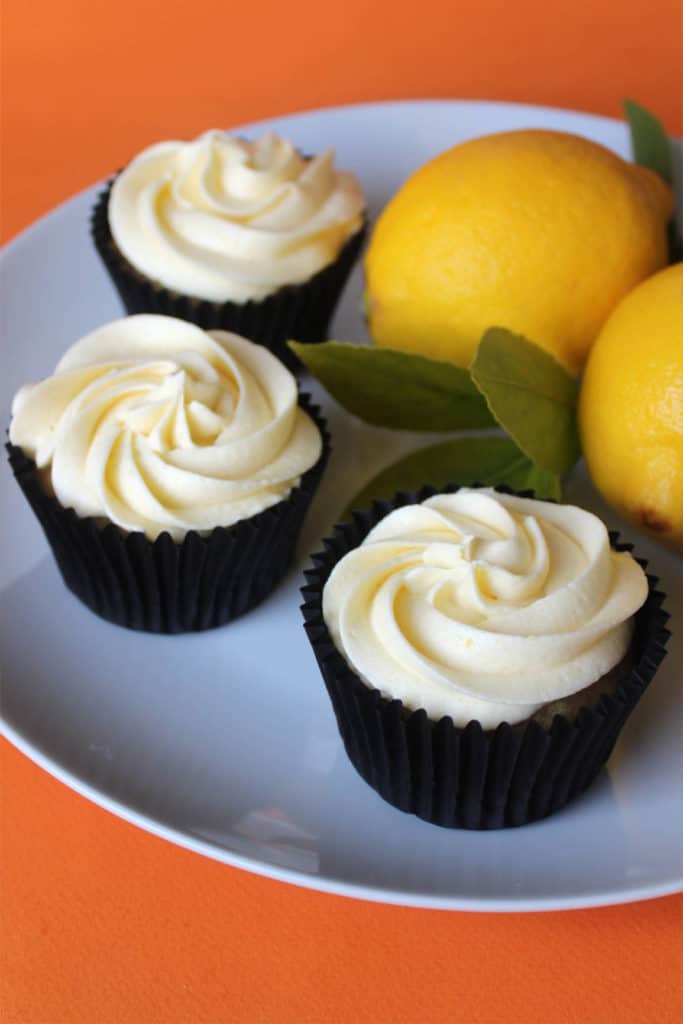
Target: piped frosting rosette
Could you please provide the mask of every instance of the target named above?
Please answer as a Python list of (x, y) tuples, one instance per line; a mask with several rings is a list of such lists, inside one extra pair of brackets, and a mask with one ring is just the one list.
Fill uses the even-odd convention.
[(353, 173), (335, 170), (332, 150), (306, 160), (289, 142), (271, 133), (252, 143), (213, 129), (191, 142), (162, 142), (143, 151), (115, 178), (108, 204), (109, 227), (116, 245), (135, 270), (177, 292), (214, 302), (260, 300), (286, 285), (304, 282), (334, 261), (347, 240), (363, 226), (364, 201), (361, 188)]
[(371, 530), (361, 545), (345, 555), (332, 571), (323, 592), (323, 616), (335, 644), (357, 675), (388, 699), (399, 698), (408, 709), (423, 708), (434, 721), (449, 715), (457, 727), (477, 719), (486, 730), (506, 721), (513, 724), (529, 717), (543, 704), (569, 695), (592, 684), (622, 659), (630, 643), (633, 616), (647, 598), (648, 584), (642, 569), (629, 554), (612, 550), (606, 528), (596, 516), (579, 508), (516, 497), (485, 489), (462, 489), (392, 511)]
[(14, 400), (9, 439), (49, 473), (50, 486), (63, 508), (73, 508), (80, 517), (104, 517), (127, 531), (142, 531), (152, 541), (165, 530), (178, 541), (190, 530), (206, 531), (251, 517), (284, 499), (321, 456), (320, 430), (297, 404), (297, 385), (291, 374), (266, 349), (224, 331), (206, 332), (186, 322), (163, 316), (140, 315), (113, 322), (82, 338), (65, 353), (51, 378), (21, 388)]

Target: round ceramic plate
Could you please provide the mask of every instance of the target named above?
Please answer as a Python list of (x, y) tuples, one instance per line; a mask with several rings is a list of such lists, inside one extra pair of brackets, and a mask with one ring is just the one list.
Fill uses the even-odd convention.
[[(125, 631), (96, 618), (63, 587), (39, 528), (4, 462), (0, 474), (3, 549), (0, 565), (0, 649), (3, 666), (2, 708), (5, 736), (47, 771), (110, 811), (158, 835), (213, 858), (295, 884), (374, 900), (430, 907), (497, 911), (569, 908), (636, 900), (681, 889), (683, 837), (681, 799), (683, 712), (679, 686), (683, 649), (683, 560), (640, 538), (634, 538), (667, 590), (674, 632), (668, 659), (625, 730), (609, 766), (588, 793), (552, 818), (517, 830), (482, 833), (446, 831), (394, 810), (358, 777), (342, 750), (331, 708), (301, 624), (299, 589), (308, 557), (354, 493), (383, 465), (426, 438), (373, 429), (350, 417), (313, 386), (328, 418), (336, 450), (306, 524), (295, 566), (270, 599), (245, 618), (212, 633), (164, 638)], [(445, 101), (373, 104), (309, 112), (242, 129), (246, 132), (273, 128), (310, 153), (334, 145), (340, 165), (358, 172), (374, 216), (414, 167), (455, 142), (487, 132), (534, 126), (581, 133), (627, 155), (627, 129), (617, 121), (555, 110), (491, 103)], [(88, 235), (88, 214), (98, 188), (93, 186), (41, 220), (6, 248), (3, 267), (2, 422), (8, 424), (10, 398), (21, 383), (49, 374), (64, 349), (79, 336), (123, 312)], [(334, 323), (334, 337), (353, 341), (366, 337), (360, 310), (361, 270), (357, 268)], [(578, 472), (566, 495), (620, 526)]]

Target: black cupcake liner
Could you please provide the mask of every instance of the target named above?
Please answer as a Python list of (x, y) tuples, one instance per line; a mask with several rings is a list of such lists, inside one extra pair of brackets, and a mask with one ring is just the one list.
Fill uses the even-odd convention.
[(367, 229), (367, 217), (360, 229), (347, 241), (336, 260), (304, 283), (285, 286), (261, 300), (251, 300), (244, 303), (211, 301), (195, 298), (164, 287), (137, 271), (119, 251), (112, 237), (108, 220), (108, 202), (114, 177), (99, 196), (91, 214), (91, 234), (95, 245), (116, 287), (125, 308), (129, 314), (152, 313), (172, 316), (189, 321), (206, 330), (221, 329), (237, 333), (265, 346), (293, 372), (301, 372), (304, 366), (285, 343), (291, 339), (306, 343), (317, 343), (325, 340), (333, 313), (351, 271), (360, 253)]
[(42, 527), (66, 586), (96, 614), (118, 625), (135, 630), (171, 634), (215, 628), (225, 624), (255, 607), (273, 590), (291, 563), (305, 515), (323, 474), (330, 450), (330, 438), (319, 409), (302, 393), (299, 404), (311, 415), (321, 432), (324, 447), (318, 462), (303, 475), (299, 485), (283, 500), (252, 517), (226, 527), (217, 527), (205, 536), (191, 530), (181, 542), (175, 542), (166, 531), (152, 542), (141, 532), (126, 533), (117, 526), (91, 517), (80, 518), (72, 508), (65, 508), (42, 486), (35, 462), (10, 442), (6, 446), (14, 475)]
[[(420, 502), (436, 493), (458, 491), (457, 485), (439, 489), (427, 486), (417, 493), (399, 493), (392, 501), (376, 501), (369, 512), (353, 512), (353, 521), (336, 526), (333, 536), (324, 541), (324, 550), (313, 556), (314, 569), (306, 571), (307, 585), (302, 588), (305, 629), (319, 665), (334, 711), (346, 752), (361, 777), (389, 803), (428, 822), (448, 828), (493, 829), (524, 825), (552, 814), (585, 790), (606, 762), (626, 720), (649, 685), (666, 653), (668, 615), (661, 606), (665, 595), (656, 589), (657, 579), (648, 575), (648, 599), (636, 615), (632, 643), (633, 665), (615, 691), (579, 709), (575, 717), (555, 716), (547, 729), (532, 718), (515, 726), (503, 722), (493, 731), (484, 731), (477, 720), (456, 728), (449, 716), (435, 722), (423, 710), (409, 711), (400, 700), (389, 700), (363, 682), (352, 670), (334, 644), (322, 615), (322, 590), (332, 570), (343, 555), (360, 544), (372, 527), (391, 511), (405, 505)], [(632, 551), (632, 545), (620, 543), (617, 533), (610, 533), (611, 545), (618, 551)], [(533, 492), (515, 492), (500, 486), (499, 491), (533, 498)]]

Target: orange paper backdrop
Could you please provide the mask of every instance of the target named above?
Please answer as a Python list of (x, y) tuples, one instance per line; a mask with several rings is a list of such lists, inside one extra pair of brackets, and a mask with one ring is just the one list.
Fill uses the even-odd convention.
[[(0, 1020), (20, 1024), (200, 1024), (206, 1022), (329, 1024), (460, 1021), (466, 1024), (601, 1024), (683, 1020), (682, 939), (683, 897), (672, 897), (628, 906), (553, 914), (475, 915), (394, 908), (308, 892), (210, 862), (138, 831), (70, 792), (3, 743), (0, 747), (2, 771), (2, 947)], [(631, 95), (658, 112), (672, 132), (683, 132), (681, 57), (683, 21), (679, 0), (490, 0), (466, 3), (425, 0), (266, 3), (121, 1), (118, 5), (82, 0), (3, 0), (2, 232), (6, 239), (70, 194), (112, 171), (148, 142), (304, 108), (371, 99), (422, 97), (496, 98), (570, 107), (619, 116), (621, 96)]]

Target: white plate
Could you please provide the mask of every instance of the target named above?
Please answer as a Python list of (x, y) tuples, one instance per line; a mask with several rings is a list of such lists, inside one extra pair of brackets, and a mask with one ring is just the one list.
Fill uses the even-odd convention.
[[(269, 600), (245, 618), (212, 633), (178, 637), (157, 637), (126, 631), (97, 619), (64, 589), (39, 528), (3, 460), (0, 479), (3, 547), (0, 574), (0, 650), (2, 655), (4, 731), (9, 740), (56, 777), (119, 816), (183, 846), (248, 870), (313, 888), (387, 902), (431, 907), (496, 911), (570, 908), (635, 900), (675, 892), (682, 884), (683, 819), (680, 815), (683, 715), (679, 689), (683, 632), (673, 637), (669, 658), (625, 730), (610, 765), (587, 794), (551, 819), (517, 830), (483, 833), (452, 832), (432, 827), (387, 805), (359, 778), (344, 756), (329, 703), (300, 622), (298, 587), (307, 558), (353, 493), (394, 455), (425, 439), (372, 429), (352, 419), (316, 390), (325, 408), (337, 448), (306, 526), (296, 566)], [(116, 295), (90, 242), (86, 220), (97, 188), (90, 188), (42, 219), (7, 248), (3, 268), (2, 423), (8, 423), (10, 397), (21, 383), (48, 374), (69, 342), (122, 313)], [(456, 141), (487, 132), (528, 126), (560, 128), (586, 135), (627, 155), (625, 125), (607, 119), (547, 109), (490, 103), (444, 101), (373, 104), (304, 113), (259, 125), (281, 131), (307, 152), (335, 145), (340, 163), (360, 174), (374, 215), (412, 169)], [(639, 538), (638, 546), (664, 581), (676, 629), (683, 607), (682, 560)], [(336, 319), (334, 336), (351, 340), (365, 336), (360, 314), (361, 272), (358, 267)], [(580, 477), (567, 494), (614, 520)]]

